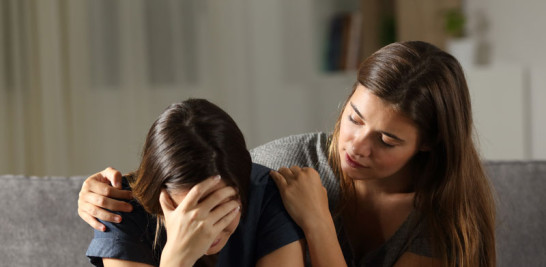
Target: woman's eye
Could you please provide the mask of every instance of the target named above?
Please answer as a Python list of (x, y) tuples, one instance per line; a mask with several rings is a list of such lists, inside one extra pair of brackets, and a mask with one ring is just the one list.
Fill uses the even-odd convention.
[(382, 138), (380, 138), (380, 143), (384, 146), (388, 148), (392, 148), (396, 146), (392, 144), (390, 144), (387, 142)]
[(361, 124), (355, 120), (351, 115), (348, 115), (348, 120), (355, 124), (358, 124), (356, 125)]

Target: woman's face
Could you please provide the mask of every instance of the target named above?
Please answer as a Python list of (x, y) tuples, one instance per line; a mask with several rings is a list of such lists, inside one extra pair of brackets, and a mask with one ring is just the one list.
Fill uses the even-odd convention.
[[(209, 248), (205, 254), (208, 255), (212, 255), (218, 253), (226, 244), (228, 240), (233, 233), (236, 229), (240, 221), (241, 213), (239, 212), (230, 224), (220, 232), (220, 233), (214, 240), (212, 244)], [(177, 206), (181, 203), (189, 191), (190, 190), (183, 190), (170, 195)], [(213, 192), (219, 189), (228, 186), (223, 179), (210, 191)]]
[(397, 176), (412, 157), (418, 150), (418, 130), (413, 121), (394, 110), (390, 104), (386, 103), (361, 84), (359, 84), (356, 90), (349, 100), (342, 114), (338, 142), (338, 146), (342, 170), (349, 178), (360, 180), (380, 179)]

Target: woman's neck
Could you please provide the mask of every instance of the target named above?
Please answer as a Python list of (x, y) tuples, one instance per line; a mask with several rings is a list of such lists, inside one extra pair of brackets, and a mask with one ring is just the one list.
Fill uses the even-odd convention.
[(378, 179), (368, 180), (354, 180), (355, 191), (357, 196), (371, 196), (371, 197), (383, 195), (396, 195), (401, 194), (403, 195), (414, 192), (414, 183), (415, 177), (411, 174), (413, 173), (409, 167), (406, 167), (401, 170), (395, 174), (391, 176)]

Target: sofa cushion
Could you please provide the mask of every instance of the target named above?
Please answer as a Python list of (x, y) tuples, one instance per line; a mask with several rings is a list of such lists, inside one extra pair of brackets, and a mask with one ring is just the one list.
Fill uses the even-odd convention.
[[(0, 206), (0, 239), (2, 243), (0, 247), (0, 266), (90, 266), (84, 254), (93, 235), (92, 229), (77, 216), (77, 203), (78, 193), (86, 177), (32, 177), (5, 175), (0, 177), (0, 194), (2, 202)], [(546, 260), (546, 236), (543, 232), (546, 227), (546, 161), (512, 162), (486, 162), (486, 168), (494, 187), (497, 204), (497, 223), (496, 237), (498, 266), (541, 266)]]
[(497, 266), (542, 266), (546, 261), (546, 235), (544, 231), (546, 227), (546, 161), (528, 161), (524, 162), (516, 161), (505, 161), (501, 162), (489, 162), (485, 165), (495, 190), (495, 195), (497, 202), (496, 241), (497, 247)]
[(92, 229), (80, 219), (77, 213), (77, 202), (78, 194), (85, 177), (35, 177), (13, 176), (0, 176), (0, 194), (2, 203), (0, 205), (0, 239), (2, 243), (0, 247), (0, 266), (90, 266), (85, 254), (86, 249), (93, 235)]

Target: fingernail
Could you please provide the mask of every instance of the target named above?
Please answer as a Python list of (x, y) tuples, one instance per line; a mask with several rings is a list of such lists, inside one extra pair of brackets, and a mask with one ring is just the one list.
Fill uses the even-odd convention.
[(221, 178), (221, 176), (220, 175), (216, 175), (214, 178), (214, 180), (220, 180)]
[(106, 229), (105, 226), (101, 226), (100, 229), (102, 232), (105, 232)]
[(121, 217), (119, 216), (115, 216), (117, 217), (114, 217), (115, 222), (119, 223), (120, 221), (121, 223)]

